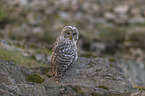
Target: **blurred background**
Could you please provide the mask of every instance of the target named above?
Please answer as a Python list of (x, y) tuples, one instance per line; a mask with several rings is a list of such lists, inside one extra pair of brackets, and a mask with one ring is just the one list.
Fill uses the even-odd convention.
[(12, 0), (0, 0), (0, 59), (8, 60), (16, 63), (26, 67), (36, 67), (49, 66), (50, 62), (51, 55), (53, 44), (60, 33), (62, 28), (69, 25), (74, 26), (78, 28), (80, 34), (78, 44), (78, 48), (79, 56), (90, 58), (100, 57), (107, 58), (111, 67), (115, 67), (122, 72), (133, 85), (134, 87), (145, 88), (145, 0)]

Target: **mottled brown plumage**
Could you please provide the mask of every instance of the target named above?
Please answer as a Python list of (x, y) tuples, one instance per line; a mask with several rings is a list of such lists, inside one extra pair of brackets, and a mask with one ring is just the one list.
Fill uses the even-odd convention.
[(60, 81), (65, 72), (72, 63), (77, 60), (78, 57), (77, 52), (77, 46), (76, 44), (78, 39), (79, 33), (77, 28), (75, 27), (69, 26), (67, 26), (63, 28), (61, 32), (61, 33), (56, 40), (56, 42), (54, 44), (53, 50), (51, 58), (52, 71), (54, 75), (55, 80), (58, 82)]

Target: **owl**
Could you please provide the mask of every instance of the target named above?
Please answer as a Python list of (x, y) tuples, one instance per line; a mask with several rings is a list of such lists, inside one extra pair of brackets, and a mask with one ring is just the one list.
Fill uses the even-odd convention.
[(75, 27), (69, 26), (65, 26), (62, 30), (60, 34), (56, 40), (54, 44), (54, 45), (51, 57), (51, 61), (52, 71), (54, 75), (54, 77), (57, 83), (59, 82), (64, 74), (68, 68), (73, 62), (77, 60), (78, 56), (77, 51), (77, 46), (76, 44), (78, 40), (79, 34), (78, 29)]

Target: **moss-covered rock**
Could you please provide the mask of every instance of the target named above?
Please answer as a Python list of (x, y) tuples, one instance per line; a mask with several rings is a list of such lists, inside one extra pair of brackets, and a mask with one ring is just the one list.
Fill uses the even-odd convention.
[(43, 83), (45, 79), (41, 77), (41, 76), (37, 74), (32, 74), (34, 75), (28, 75), (26, 80), (29, 82), (39, 83), (39, 84)]
[(99, 85), (101, 86), (98, 86), (98, 88), (103, 88), (101, 89), (109, 90), (109, 88), (103, 85)]

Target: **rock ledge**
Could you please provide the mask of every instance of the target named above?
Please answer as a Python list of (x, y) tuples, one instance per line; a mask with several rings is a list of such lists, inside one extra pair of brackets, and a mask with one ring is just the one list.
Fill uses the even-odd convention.
[[(33, 69), (33, 71), (29, 68), (22, 68), (17, 65), (13, 64), (13, 63), (2, 60), (0, 60), (0, 96), (59, 96), (68, 96), (72, 95), (83, 96), (134, 96), (136, 95), (143, 96), (144, 93), (143, 93), (137, 89), (133, 88), (129, 81), (116, 69), (114, 67), (110, 67), (108, 63), (107, 59), (101, 58), (96, 58), (90, 59), (82, 57), (80, 57), (77, 62), (74, 62), (67, 71), (61, 82), (58, 84), (54, 81), (52, 77), (47, 77), (46, 75), (42, 75), (40, 70), (39, 75), (46, 79), (45, 80), (42, 84), (28, 83), (25, 78), (26, 78), (26, 74), (32, 74), (37, 73), (37, 71)], [(38, 69), (36, 70), (40, 69), (42, 68), (36, 68)], [(27, 70), (23, 71), (21, 71), (25, 69)]]

